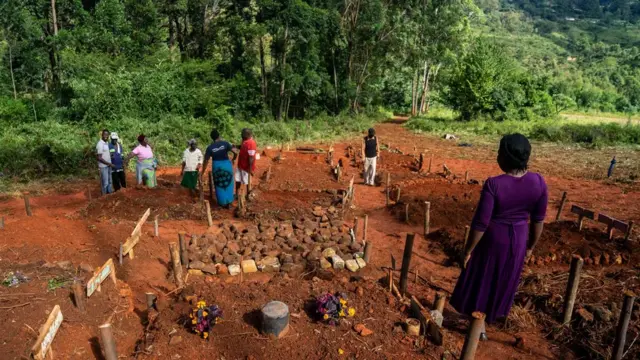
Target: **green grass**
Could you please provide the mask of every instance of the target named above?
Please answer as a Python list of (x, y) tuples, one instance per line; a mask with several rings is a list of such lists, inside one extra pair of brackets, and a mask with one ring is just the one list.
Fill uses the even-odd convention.
[(500, 136), (516, 132), (521, 133), (533, 140), (563, 143), (576, 143), (590, 146), (631, 145), (640, 144), (640, 126), (632, 123), (621, 124), (616, 122), (582, 122), (565, 119), (551, 119), (527, 121), (515, 121), (509, 120), (500, 122), (487, 120), (477, 120), (466, 122), (456, 120), (456, 114), (449, 110), (443, 109), (437, 109), (427, 116), (413, 118), (405, 125), (408, 129), (419, 132), (437, 133), (439, 135), (450, 133), (460, 135)]
[[(15, 185), (24, 184), (36, 179), (49, 178), (57, 178), (70, 175), (82, 175), (93, 172), (97, 169), (94, 151), (102, 127), (118, 133), (126, 153), (135, 146), (138, 134), (143, 133), (148, 137), (161, 166), (171, 166), (180, 164), (182, 152), (187, 146), (187, 141), (191, 138), (197, 138), (200, 148), (204, 149), (211, 141), (209, 135), (212, 128), (211, 124), (204, 120), (177, 116), (167, 116), (154, 121), (131, 118), (126, 118), (116, 121), (108, 121), (99, 125), (83, 126), (75, 123), (50, 120), (35, 123), (7, 124), (0, 126), (0, 192), (6, 192)], [(309, 120), (272, 121), (260, 122), (232, 121), (220, 129), (224, 138), (234, 143), (240, 142), (240, 130), (245, 127), (252, 128), (256, 139), (260, 147), (297, 142), (312, 142), (338, 139), (364, 132), (375, 123), (389, 118), (392, 114), (382, 109), (359, 115), (319, 116)]]

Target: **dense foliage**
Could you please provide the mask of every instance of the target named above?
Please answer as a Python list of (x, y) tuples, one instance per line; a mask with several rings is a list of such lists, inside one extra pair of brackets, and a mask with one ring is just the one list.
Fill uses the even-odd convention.
[(333, 134), (341, 134), (343, 129), (357, 130), (368, 121), (354, 115), (373, 112), (382, 107), (415, 115), (428, 113), (433, 104), (450, 106), (463, 119), (526, 120), (548, 118), (568, 109), (632, 113), (640, 109), (640, 33), (636, 24), (640, 15), (640, 0), (585, 1), (501, 0), (233, 0), (7, 0), (0, 2), (0, 171), (10, 174), (68, 173), (87, 166), (98, 130), (106, 126), (123, 134), (130, 143), (138, 131), (152, 134), (159, 154), (170, 162), (175, 161), (186, 138), (196, 136), (203, 142), (210, 127), (219, 127), (228, 137), (235, 137), (241, 124), (286, 132), (263, 134), (263, 141), (293, 141), (299, 128), (319, 129), (330, 122)]

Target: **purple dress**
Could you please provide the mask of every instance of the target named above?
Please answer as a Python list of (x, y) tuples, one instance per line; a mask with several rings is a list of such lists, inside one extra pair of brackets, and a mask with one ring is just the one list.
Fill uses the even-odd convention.
[(548, 197), (546, 183), (540, 174), (529, 172), (519, 178), (508, 175), (502, 175), (490, 178), (485, 182), (479, 203), (472, 224), (472, 230), (484, 231), (484, 235), (473, 251), (466, 268), (461, 273), (449, 303), (459, 312), (469, 316), (476, 310), (485, 313), (487, 322), (492, 323), (498, 318), (507, 317), (514, 300), (515, 293), (518, 287), (526, 253), (529, 231), (528, 221), (541, 222), (545, 219)]

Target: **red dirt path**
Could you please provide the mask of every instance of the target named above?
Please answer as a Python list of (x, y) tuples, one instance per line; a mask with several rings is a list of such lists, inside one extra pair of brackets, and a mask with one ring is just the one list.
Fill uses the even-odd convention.
[[(405, 235), (410, 232), (422, 234), (422, 203), (431, 201), (431, 230), (435, 235), (426, 240), (418, 234), (411, 267), (429, 282), (410, 283), (409, 290), (430, 305), (437, 289), (452, 291), (459, 272), (437, 235), (442, 231), (459, 240), (473, 213), (482, 186), (462, 183), (465, 171), (469, 171), (472, 179), (482, 180), (499, 172), (495, 159), (495, 146), (458, 147), (455, 142), (411, 134), (397, 123), (384, 123), (376, 128), (381, 141), (406, 154), (383, 152), (378, 171), (383, 179), (389, 171), (393, 183), (401, 187), (401, 203), (410, 203), (410, 223), (404, 223), (404, 206), (398, 205), (386, 210), (384, 187), (363, 187), (356, 168), (348, 167), (340, 183), (333, 181), (323, 155), (305, 155), (286, 151), (281, 163), (273, 163), (270, 182), (260, 185), (257, 178), (258, 197), (248, 206), (255, 212), (277, 214), (281, 211), (309, 210), (315, 202), (327, 202), (331, 195), (316, 190), (344, 189), (352, 175), (356, 177), (356, 196), (353, 210), (347, 217), (369, 215), (368, 241), (373, 243), (373, 260), (361, 274), (365, 280), (349, 282), (350, 272), (338, 272), (332, 281), (290, 278), (284, 276), (248, 275), (241, 285), (236, 278), (189, 278), (194, 292), (221, 306), (226, 314), (225, 322), (216, 327), (208, 343), (187, 332), (180, 321), (190, 307), (176, 296), (160, 296), (161, 319), (151, 354), (138, 354), (140, 358), (159, 359), (252, 358), (256, 359), (295, 358), (326, 359), (352, 358), (377, 359), (458, 357), (464, 340), (465, 326), (449, 306), (445, 312), (445, 347), (416, 348), (400, 333), (393, 333), (394, 324), (408, 317), (401, 307), (388, 305), (387, 294), (376, 281), (384, 276), (392, 255), (401, 264)], [(113, 195), (100, 198), (96, 180), (48, 189), (32, 189), (31, 205), (35, 216), (25, 216), (22, 198), (0, 197), (0, 216), (5, 216), (5, 229), (0, 230), (0, 275), (23, 268), (32, 280), (15, 288), (0, 287), (0, 359), (18, 359), (28, 355), (39, 327), (55, 304), (61, 305), (65, 320), (53, 344), (55, 355), (63, 359), (100, 358), (98, 325), (111, 319), (120, 356), (133, 358), (136, 343), (144, 334), (145, 291), (169, 292), (175, 288), (170, 277), (168, 243), (176, 241), (179, 231), (201, 234), (207, 232), (205, 209), (193, 203), (178, 186), (178, 169), (165, 169), (159, 173), (159, 188), (152, 190), (130, 188)], [(545, 176), (550, 189), (549, 220), (553, 219), (562, 191), (569, 192), (569, 202), (563, 214), (564, 219), (575, 219), (569, 212), (570, 204), (575, 203), (624, 220), (640, 221), (640, 188), (637, 183), (619, 184), (596, 180), (582, 168), (559, 171), (557, 164), (536, 155), (536, 147), (531, 167)], [(118, 290), (107, 280), (101, 292), (88, 299), (89, 311), (83, 314), (74, 308), (66, 288), (47, 293), (47, 282), (55, 276), (88, 280), (89, 273), (42, 268), (41, 264), (69, 260), (77, 267), (83, 262), (97, 268), (109, 258), (116, 260), (119, 244), (125, 240), (147, 207), (160, 218), (160, 238), (153, 238), (151, 222), (144, 226), (142, 239), (136, 248), (136, 258), (116, 267), (119, 283)], [(540, 325), (515, 331), (489, 327), (490, 341), (479, 346), (477, 359), (540, 359), (573, 358), (575, 350), (544, 338), (550, 330)], [(314, 322), (305, 312), (305, 303), (322, 291), (348, 291), (357, 310), (356, 322), (365, 323), (374, 333), (373, 337), (361, 338), (347, 326), (332, 328)], [(251, 312), (271, 299), (284, 299), (299, 317), (292, 318), (293, 334), (279, 342), (261, 338)], [(433, 172), (440, 172), (445, 163), (454, 176), (447, 179), (435, 174), (420, 176), (414, 171), (416, 155), (414, 147), (433, 158)], [(213, 207), (215, 223), (233, 218), (233, 211)], [(260, 178), (277, 151), (269, 151), (259, 162)], [(341, 158), (349, 144), (359, 147), (359, 138), (333, 146)], [(184, 338), (181, 344), (168, 346), (169, 332), (174, 329)], [(516, 335), (525, 337), (526, 348), (520, 350), (512, 345)], [(621, 294), (604, 292), (601, 297), (619, 301)], [(540, 245), (545, 252), (556, 251), (555, 244), (545, 243)], [(566, 271), (567, 264), (557, 262), (552, 269)], [(602, 227), (591, 222), (588, 229), (596, 234)], [(526, 271), (544, 271), (543, 267), (531, 264)], [(357, 286), (364, 287), (364, 297), (354, 295)], [(89, 203), (86, 192), (89, 187), (93, 200)], [(573, 236), (570, 241), (579, 242), (583, 238)], [(566, 245), (566, 251), (576, 251), (575, 247)], [(133, 312), (125, 305), (133, 302)], [(566, 233), (557, 229), (549, 234)]]

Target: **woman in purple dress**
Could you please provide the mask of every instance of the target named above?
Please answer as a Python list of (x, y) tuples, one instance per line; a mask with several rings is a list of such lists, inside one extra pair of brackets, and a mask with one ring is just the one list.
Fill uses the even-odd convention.
[[(520, 134), (505, 135), (500, 142), (497, 161), (504, 174), (490, 178), (485, 182), (477, 209), (471, 226), (472, 231), (464, 252), (463, 269), (454, 290), (450, 303), (459, 312), (469, 316), (476, 311), (485, 313), (487, 322), (492, 323), (498, 318), (506, 318), (510, 311), (519, 282), (524, 262), (541, 235), (548, 200), (547, 187), (541, 175), (526, 170), (532, 147), (526, 137)], [(487, 340), (486, 332), (483, 328), (481, 339)]]

